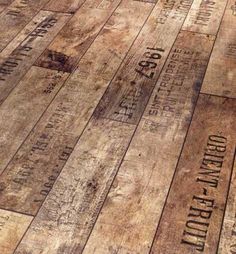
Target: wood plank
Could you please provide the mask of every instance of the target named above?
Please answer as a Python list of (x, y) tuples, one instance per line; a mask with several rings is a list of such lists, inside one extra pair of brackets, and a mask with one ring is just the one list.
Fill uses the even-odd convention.
[(55, 0), (50, 0), (46, 6), (44, 8), (45, 10), (61, 12), (66, 12), (73, 13), (80, 8), (85, 1), (86, 0), (59, 0), (61, 1)]
[(149, 253), (151, 245), (171, 181), (191, 118), (193, 110), (199, 91), (213, 43), (213, 39), (206, 36), (185, 31), (180, 33), (161, 74), (147, 107), (122, 164), (93, 230), (85, 248), (84, 253), (120, 253)]
[(64, 73), (45, 69), (37, 67), (32, 67), (13, 92), (1, 106), (0, 109), (0, 127), (1, 131), (0, 148), (0, 173), (2, 173), (5, 168), (32, 129), (63, 84), (68, 75)]
[(67, 14), (63, 14), (50, 12), (46, 11), (40, 11), (39, 13), (23, 30), (7, 47), (5, 50), (0, 53), (0, 104), (4, 101), (12, 90), (26, 73), (35, 61), (56, 35), (64, 25), (70, 17), (71, 15)]
[(13, 2), (13, 0), (0, 0), (0, 12), (1, 12)]
[(228, 197), (226, 210), (224, 218), (223, 226), (220, 239), (219, 248), (217, 253), (220, 254), (228, 253), (233, 254), (236, 252), (235, 238), (236, 234), (236, 228), (235, 230), (236, 222), (235, 224), (236, 218), (236, 167), (236, 158), (235, 158), (233, 167), (232, 172), (232, 176), (229, 195)]
[(234, 0), (230, 0), (227, 6), (225, 14), (222, 23), (213, 51), (203, 85), (202, 89), (201, 91), (205, 93), (233, 98), (236, 98), (236, 87), (235, 83), (236, 75), (236, 40), (235, 42), (236, 34), (236, 14), (235, 10), (236, 8), (236, 4)]
[(13, 212), (7, 211), (0, 209), (0, 233), (1, 231), (0, 238), (0, 252), (6, 254), (12, 254), (17, 245), (20, 241), (31, 222), (33, 218), (34, 217), (30, 216), (19, 214)]
[(52, 254), (61, 253), (81, 253), (84, 245), (95, 221), (103, 200), (104, 200), (116, 172), (122, 159), (134, 130), (135, 126), (105, 119), (101, 119), (90, 122), (79, 142), (49, 194), (28, 232), (15, 253), (35, 253), (35, 248), (40, 254), (48, 253)]
[(220, 231), (223, 218), (231, 174), (235, 148), (236, 138), (235, 120), (236, 114), (236, 100), (222, 98), (206, 95), (200, 95), (194, 116), (176, 172), (158, 230), (151, 253), (169, 254), (170, 252), (187, 254), (203, 252), (207, 254), (216, 253), (218, 245)]
[(225, 7), (227, 3), (227, 0), (219, 0), (221, 1), (213, 0), (195, 0), (183, 26), (183, 29), (186, 30), (194, 32), (216, 35), (219, 28), (222, 17), (224, 13)]
[[(30, 214), (35, 214), (38, 210), (68, 158), (99, 101), (136, 36), (146, 19), (152, 9), (153, 5), (134, 1), (124, 1), (119, 7), (106, 25), (102, 32), (97, 38), (80, 62), (79, 67), (73, 74), (57, 96), (31, 134), (11, 162), (0, 178), (1, 186), (0, 207)], [(119, 37), (123, 39), (117, 42)], [(142, 8), (142, 12), (139, 12), (140, 8)]]
[(183, 1), (179, 0), (170, 1), (165, 0), (158, 2), (141, 33), (135, 42), (133, 46), (105, 94), (96, 112), (96, 116), (128, 123), (137, 124), (142, 114), (153, 89), (170, 50), (177, 36), (191, 5), (192, 1), (188, 0)]
[(1, 23), (0, 32), (0, 52), (4, 49), (11, 40), (24, 28), (27, 24), (39, 11), (49, 0), (14, 0), (0, 15), (0, 25)]
[(56, 37), (47, 49), (43, 54), (38, 60), (36, 64), (42, 67), (70, 72), (74, 70), (78, 62), (89, 47), (92, 43), (102, 28), (109, 18), (112, 13), (117, 7), (122, 0), (114, 0), (113, 3), (113, 8), (109, 9), (100, 9), (92, 6), (89, 8), (87, 7), (91, 4), (86, 2), (83, 6), (72, 18), (62, 30)]

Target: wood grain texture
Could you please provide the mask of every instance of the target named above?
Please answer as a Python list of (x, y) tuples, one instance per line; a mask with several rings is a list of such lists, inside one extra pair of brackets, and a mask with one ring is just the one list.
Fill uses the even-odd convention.
[(64, 25), (66, 21), (70, 18), (69, 14), (54, 13), (46, 11), (41, 11), (22, 31), (0, 54), (0, 104), (4, 101), (12, 90), (24, 76), (36, 60)]
[(59, 0), (61, 1), (55, 0), (49, 0), (48, 4), (44, 7), (45, 10), (61, 12), (67, 12), (72, 13), (79, 9), (85, 1), (86, 0)]
[(0, 148), (0, 173), (4, 172), (3, 171), (14, 155), (42, 114), (54, 97), (66, 79), (67, 75), (57, 71), (47, 70), (37, 67), (32, 67), (16, 88), (0, 107), (0, 127), (1, 131)]
[(14, 1), (12, 0), (0, 0), (0, 13)]
[(229, 195), (227, 201), (227, 205), (225, 214), (224, 218), (223, 227), (221, 233), (218, 254), (226, 254), (224, 253), (234, 254), (236, 251), (236, 237), (235, 239), (236, 233), (236, 228), (235, 230), (236, 225), (235, 221), (236, 221), (236, 176), (236, 159), (235, 157), (234, 164), (232, 170), (232, 179), (231, 179)]
[(113, 121), (107, 120), (96, 120), (90, 122), (74, 151), (68, 161), (50, 193), (16, 252), (16, 254), (25, 253), (55, 254), (64, 253), (70, 254), (81, 253), (86, 240), (93, 226), (94, 222), (114, 176), (134, 130), (134, 126)]
[(73, 17), (56, 37), (47, 49), (43, 54), (38, 60), (36, 64), (39, 66), (47, 68), (66, 71), (71, 72), (75, 69), (76, 65), (80, 59), (92, 43), (102, 28), (109, 18), (112, 13), (117, 7), (122, 0), (115, 0), (112, 9), (101, 9), (94, 7), (88, 7), (89, 3), (84, 4), (84, 5)]
[(25, 215), (19, 214), (13, 212), (7, 211), (0, 209), (0, 253), (5, 254), (12, 254), (17, 245), (20, 241), (27, 229), (31, 222), (33, 218), (33, 217)]
[(227, 0), (222, 0), (218, 1), (214, 0), (195, 0), (183, 26), (183, 29), (186, 30), (194, 32), (216, 35), (217, 32), (219, 28), (222, 17), (224, 13), (225, 7), (227, 3)]
[(201, 91), (205, 93), (210, 94), (229, 97), (232, 98), (236, 98), (236, 86), (235, 82), (236, 78), (236, 40), (235, 42), (236, 34), (236, 5), (235, 1), (231, 0), (228, 3), (224, 17), (222, 23), (212, 54), (209, 65), (203, 85)]
[(158, 2), (148, 20), (116, 75), (101, 102), (96, 112), (96, 116), (133, 124), (137, 124), (143, 112), (149, 98), (163, 66), (173, 44), (177, 36), (191, 5), (192, 1), (188, 0), (183, 1), (175, 0), (170, 3), (168, 0), (163, 0)]
[(193, 119), (176, 172), (157, 232), (153, 247), (151, 253), (155, 254), (174, 253), (182, 253), (186, 254), (202, 252), (208, 254), (216, 253), (219, 236), (224, 213), (234, 157), (236, 137), (235, 121), (236, 111), (236, 102), (233, 100), (205, 95), (200, 95)]
[(177, 39), (161, 74), (138, 128), (132, 141), (110, 192), (103, 207), (90, 237), (84, 251), (85, 254), (96, 253), (149, 253), (151, 245), (171, 181), (190, 121), (193, 110), (200, 88), (201, 83), (213, 43), (213, 38), (209, 38), (204, 35), (194, 34), (190, 32), (181, 32)]
[(4, 49), (11, 40), (24, 28), (27, 24), (39, 11), (48, 1), (49, 0), (14, 0), (0, 15), (0, 52)]
[[(121, 4), (81, 61), (78, 68), (68, 80), (33, 131), (16, 155), (4, 173), (0, 178), (2, 189), (0, 197), (0, 207), (35, 215), (47, 195), (68, 158), (93, 112), (114, 74), (128, 50), (145, 20), (152, 9), (152, 5), (133, 1), (126, 1)], [(140, 14), (138, 11), (141, 6), (143, 11)], [(122, 38), (119, 42), (116, 38)]]

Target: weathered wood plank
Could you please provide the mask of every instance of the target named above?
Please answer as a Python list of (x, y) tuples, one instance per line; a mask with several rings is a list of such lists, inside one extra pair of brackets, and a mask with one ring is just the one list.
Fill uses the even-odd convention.
[(12, 90), (26, 73), (35, 61), (56, 35), (64, 25), (71, 15), (67, 14), (63, 14), (50, 12), (46, 11), (40, 11), (39, 13), (23, 30), (0, 54), (0, 104), (4, 101)]
[(13, 0), (0, 0), (0, 12), (1, 12), (13, 2)]
[(150, 100), (116, 178), (114, 183), (85, 248), (84, 253), (109, 253), (113, 252), (126, 253), (149, 253), (151, 245), (171, 181), (184, 140), (207, 64), (213, 43), (213, 39), (206, 36), (185, 31), (180, 33), (161, 74)]
[(44, 111), (50, 103), (64, 82), (68, 74), (36, 67), (33, 66), (16, 88), (0, 107), (0, 127), (1, 131), (0, 148), (0, 174), (3, 171), (33, 127)]
[(30, 216), (19, 214), (13, 212), (7, 211), (0, 209), (0, 253), (5, 254), (12, 254), (17, 245), (20, 241), (27, 229), (31, 222), (33, 218), (34, 217)]
[[(0, 203), (0, 207), (30, 214), (35, 214), (38, 210), (68, 158), (83, 130), (114, 74), (153, 7), (153, 4), (141, 3), (134, 1), (124, 1), (116, 11), (85, 55), (81, 61), (78, 68), (68, 80), (35, 128), (33, 133), (29, 136), (0, 178), (1, 187)], [(139, 12), (140, 8), (142, 8), (142, 12)]]
[(223, 226), (221, 234), (219, 248), (217, 253), (220, 254), (225, 254), (227, 253), (232, 254), (236, 253), (236, 237), (235, 239), (236, 233), (236, 228), (235, 230), (236, 224), (236, 173), (236, 159), (235, 157), (234, 164), (231, 182), (230, 186), (230, 190), (227, 202), (227, 205), (224, 220)]
[(164, 0), (158, 2), (141, 33), (135, 42), (113, 81), (102, 100), (96, 113), (97, 116), (133, 124), (137, 124), (142, 114), (160, 73), (169, 52), (177, 36), (187, 14), (192, 2), (191, 0), (176, 0), (172, 1)]
[(224, 13), (225, 7), (227, 3), (227, 0), (219, 0), (221, 1), (213, 0), (195, 0), (183, 26), (183, 29), (189, 31), (203, 33), (207, 34), (216, 35), (217, 32), (219, 28), (222, 17)]
[(26, 25), (39, 11), (48, 1), (49, 0), (14, 0), (0, 15), (0, 52), (4, 49), (9, 42), (23, 29)]
[(36, 64), (39, 66), (47, 68), (66, 71), (71, 72), (75, 69), (76, 65), (80, 59), (92, 43), (97, 35), (121, 1), (122, 0), (114, 0), (113, 8), (109, 9), (89, 8), (88, 9), (89, 3), (84, 4), (82, 8), (78, 11), (76, 13), (73, 17), (56, 37), (44, 53), (38, 60)]
[(201, 91), (205, 93), (233, 98), (236, 98), (236, 86), (235, 82), (236, 78), (236, 24), (236, 4), (234, 0), (230, 0), (227, 6), (226, 10), (216, 42), (213, 51), (208, 68), (204, 82)]
[(44, 8), (45, 10), (61, 12), (68, 12), (72, 13), (79, 9), (85, 1), (86, 0), (59, 0), (61, 1), (55, 0), (50, 0), (48, 3)]
[(130, 139), (136, 126), (104, 119), (90, 122), (79, 142), (49, 194), (35, 219), (26, 236), (15, 253), (48, 253), (52, 254), (63, 253), (71, 254), (75, 253), (80, 254), (95, 221), (103, 200), (104, 200), (116, 172), (128, 145)]
[(218, 245), (220, 231), (223, 218), (234, 157), (236, 138), (235, 120), (236, 114), (236, 100), (215, 97), (208, 95), (200, 95), (193, 119), (176, 172), (158, 230), (151, 253), (169, 254), (170, 252), (187, 254), (203, 252), (207, 254), (216, 253)]

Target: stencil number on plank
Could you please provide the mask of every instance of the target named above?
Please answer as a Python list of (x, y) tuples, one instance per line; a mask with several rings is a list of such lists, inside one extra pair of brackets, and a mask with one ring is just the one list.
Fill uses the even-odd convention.
[(160, 52), (164, 52), (164, 50), (160, 48), (153, 48), (147, 47), (147, 51), (148, 50), (150, 51), (145, 52), (143, 56), (145, 57), (145, 60), (143, 60), (138, 63), (139, 67), (134, 70), (141, 75), (146, 77), (147, 78), (152, 79), (154, 75), (155, 72), (153, 71), (150, 72), (150, 70), (156, 69), (157, 65), (156, 60), (157, 60), (161, 59), (162, 55), (161, 56)]

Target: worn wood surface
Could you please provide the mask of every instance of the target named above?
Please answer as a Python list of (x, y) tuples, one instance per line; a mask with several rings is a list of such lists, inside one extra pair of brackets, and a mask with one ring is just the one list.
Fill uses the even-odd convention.
[[(10, 209), (30, 214), (35, 214), (50, 190), (55, 180), (68, 158), (101, 97), (113, 76), (121, 61), (138, 32), (140, 27), (147, 17), (152, 8), (152, 4), (147, 5), (139, 2), (128, 1), (124, 3), (119, 7), (94, 43), (82, 59), (77, 71), (76, 70), (66, 83), (34, 129), (17, 153), (0, 179), (3, 186), (0, 198), (0, 207), (4, 207)], [(113, 41), (122, 36), (124, 41), (116, 45)], [(144, 8), (142, 13), (137, 12), (141, 5)], [(126, 18), (128, 13), (133, 15), (130, 15)], [(110, 64), (114, 68), (109, 68)], [(99, 50), (100, 54), (96, 55)]]
[(54, 37), (64, 25), (66, 21), (70, 18), (70, 14), (65, 14), (55, 13), (47, 11), (41, 11), (22, 31), (0, 54), (0, 104), (6, 99), (9, 94), (21, 79), (27, 72), (36, 60), (42, 53), (47, 46)]
[[(110, 253), (111, 248), (114, 252), (128, 253), (148, 253), (155, 233), (156, 226), (158, 222), (171, 181), (182, 145), (185, 137), (199, 90), (213, 42), (213, 38), (209, 38), (204, 35), (193, 34), (189, 32), (182, 32), (176, 41), (154, 90), (145, 112), (116, 178), (90, 238), (85, 249), (85, 253)], [(202, 51), (203, 44), (205, 50)]]
[(221, 1), (213, 0), (196, 0), (194, 1), (182, 29), (194, 32), (216, 35), (217, 31), (218, 31), (227, 2), (227, 0), (219, 0)]
[(6, 254), (12, 254), (14, 251), (15, 247), (20, 241), (24, 233), (30, 224), (33, 219), (33, 217), (12, 212), (0, 209), (0, 233), (1, 231), (0, 238), (0, 252)]
[(89, 47), (108, 19), (112, 13), (118, 6), (121, 0), (116, 0), (112, 6), (112, 8), (107, 9), (103, 9), (97, 8), (95, 3), (92, 7), (86, 2), (80, 10), (76, 12), (76, 13), (70, 21), (55, 38), (52, 43), (38, 60), (36, 65), (43, 67), (71, 72), (75, 69), (76, 65), (85, 52)]
[(236, 114), (236, 101), (231, 99), (215, 97), (208, 95), (200, 95), (193, 119), (173, 181), (156, 235), (151, 253), (169, 254), (172, 251), (186, 254), (199, 252), (208, 253), (216, 253), (218, 245), (228, 192), (231, 176), (234, 157), (236, 138), (235, 120)]
[(67, 12), (72, 13), (78, 10), (82, 5), (85, 1), (86, 0), (59, 0), (61, 1), (55, 0), (51, 0), (46, 4), (45, 9), (47, 10), (61, 12)]
[(236, 5), (235, 0), (28, 0), (0, 0), (0, 254), (194, 254), (236, 254), (236, 248), (236, 186), (235, 164), (236, 134), (236, 74)]
[(0, 158), (1, 162), (0, 169), (0, 174), (1, 174), (29, 133), (52, 100), (63, 84), (67, 76), (67, 74), (60, 72), (50, 70), (46, 70), (38, 67), (32, 67), (19, 84), (3, 104), (0, 108), (0, 127), (1, 131), (0, 148)]
[(13, 38), (24, 28), (27, 24), (42, 8), (48, 1), (49, 0), (15, 0), (0, 13), (0, 51), (2, 51)]
[(212, 54), (201, 92), (202, 91), (204, 93), (213, 94), (221, 96), (225, 96), (231, 98), (236, 98), (236, 86), (235, 82), (236, 78), (236, 40), (235, 42), (236, 34), (236, 5), (235, 1), (231, 0), (228, 3), (226, 10), (218, 36)]

